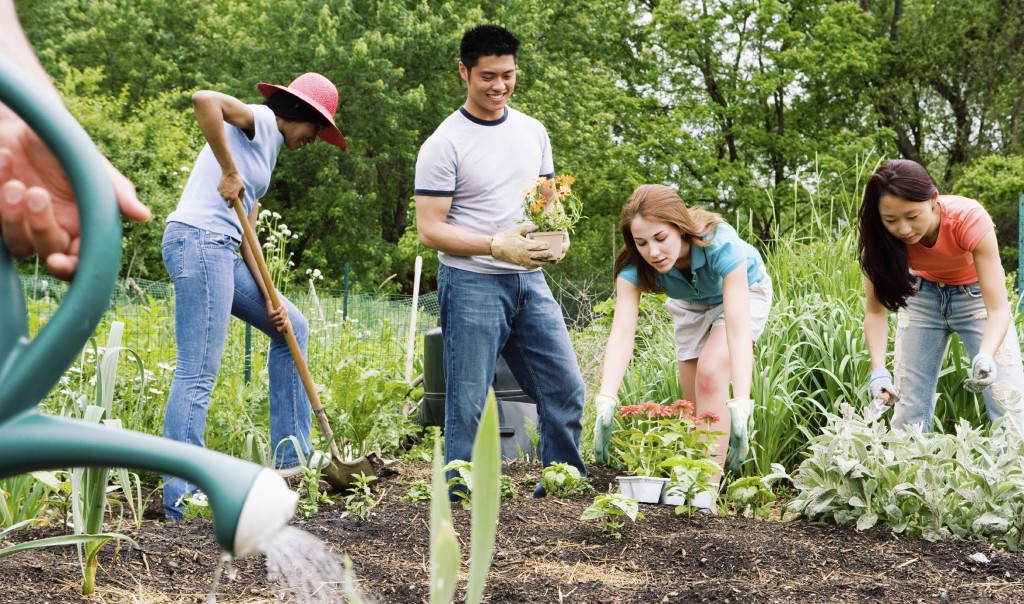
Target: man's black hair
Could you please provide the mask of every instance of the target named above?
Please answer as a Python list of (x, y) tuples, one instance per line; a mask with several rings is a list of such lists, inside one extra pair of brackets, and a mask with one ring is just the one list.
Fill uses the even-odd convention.
[(487, 56), (502, 56), (511, 55), (517, 59), (520, 45), (520, 41), (513, 34), (503, 27), (492, 24), (484, 24), (473, 27), (465, 33), (460, 44), (460, 60), (469, 71), (476, 66), (480, 57)]
[(303, 100), (285, 91), (278, 90), (263, 102), (274, 112), (275, 116), (290, 122), (298, 122), (313, 123), (325, 128), (330, 125), (329, 121), (316, 109)]

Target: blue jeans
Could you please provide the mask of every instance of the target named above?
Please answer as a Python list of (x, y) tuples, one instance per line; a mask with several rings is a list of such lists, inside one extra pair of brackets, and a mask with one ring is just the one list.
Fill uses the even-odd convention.
[[(307, 456), (311, 451), (311, 406), (283, 334), (279, 333), (268, 318), (265, 299), (243, 259), (236, 252), (240, 244), (230, 237), (176, 222), (169, 222), (165, 230), (162, 245), (163, 260), (174, 285), (177, 362), (167, 404), (164, 425), (164, 437), (202, 447), (210, 398), (221, 364), (231, 315), (235, 315), (271, 337), (268, 359), (271, 444), (275, 447), (275, 467), (293, 467), (299, 463), (298, 453), (286, 438), (294, 436)], [(183, 495), (194, 492), (197, 487), (181, 478), (166, 476), (162, 495), (167, 519), (182, 519), (182, 507), (175, 504)], [(292, 329), (305, 356), (309, 325), (301, 312), (282, 296), (281, 301), (287, 306)]]
[[(957, 332), (972, 359), (978, 352), (986, 319), (986, 311), (979, 284), (946, 285), (919, 278), (918, 291), (907, 300), (907, 306), (898, 311), (894, 366), (894, 385), (902, 400), (895, 405), (891, 424), (893, 428), (911, 424), (920, 424), (925, 432), (931, 431), (935, 403), (934, 395), (949, 336)], [(1022, 418), (1020, 395), (1024, 390), (1024, 372), (1016, 329), (1011, 320), (1006, 336), (994, 355), (997, 366), (997, 381), (983, 391), (983, 395), (989, 419), (994, 422), (1010, 410), (1018, 421)]]
[(445, 424), (445, 462), (471, 459), (472, 448), (488, 389), (493, 383), (498, 355), (503, 355), (513, 375), (525, 393), (537, 403), (540, 456), (545, 467), (555, 462), (565, 462), (586, 473), (579, 451), (585, 395), (583, 381), (560, 307), (553, 298), (542, 271), (507, 274), (483, 274), (453, 268), (442, 264), (438, 274), (440, 317), (444, 344), (444, 367), (446, 378)]

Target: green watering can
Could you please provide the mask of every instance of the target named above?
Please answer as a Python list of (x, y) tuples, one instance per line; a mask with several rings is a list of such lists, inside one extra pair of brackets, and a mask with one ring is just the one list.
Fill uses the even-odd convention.
[(120, 261), (121, 222), (114, 193), (101, 156), (83, 129), (55, 99), (38, 91), (35, 84), (0, 56), (0, 100), (23, 118), (56, 155), (68, 177), (77, 198), (81, 224), (81, 244), (77, 272), (57, 311), (34, 339), (29, 340), (26, 304), (20, 279), (5, 246), (0, 242), (0, 477), (62, 467), (133, 467), (183, 477), (197, 485), (207, 495), (214, 515), (215, 538), (222, 548), (239, 557), (261, 552), (294, 514), (298, 497), (273, 470), (210, 450), (136, 432), (40, 414), (37, 406), (83, 349), (108, 307)]

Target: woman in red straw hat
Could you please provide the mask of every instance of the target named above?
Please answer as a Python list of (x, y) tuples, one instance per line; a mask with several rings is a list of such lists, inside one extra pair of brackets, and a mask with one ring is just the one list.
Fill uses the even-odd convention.
[[(333, 117), (338, 103), (337, 89), (325, 76), (306, 72), (286, 87), (263, 83), (257, 85), (266, 100), (262, 105), (245, 103), (229, 95), (207, 90), (196, 92), (192, 98), (197, 121), (207, 143), (198, 156), (177, 208), (168, 217), (162, 244), (163, 261), (174, 283), (177, 362), (167, 405), (163, 436), (202, 447), (210, 395), (217, 378), (231, 314), (265, 332), (271, 339), (268, 360), (271, 446), (274, 450), (274, 463), (284, 476), (299, 473), (302, 460), (311, 456), (311, 407), (283, 333), (289, 323), (305, 355), (308, 336), (308, 322), (298, 309), (284, 297), (278, 310), (271, 310), (266, 289), (232, 204), (241, 199), (251, 224), (255, 225), (259, 198), (265, 194), (282, 145), (292, 152), (319, 139), (344, 150), (346, 142)], [(195, 484), (167, 475), (163, 495), (166, 518), (180, 521), (186, 496), (196, 492)]]

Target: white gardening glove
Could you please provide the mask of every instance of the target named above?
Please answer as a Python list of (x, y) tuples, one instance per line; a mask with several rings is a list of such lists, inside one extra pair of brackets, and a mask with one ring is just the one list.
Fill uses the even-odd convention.
[(991, 355), (978, 353), (973, 359), (971, 369), (971, 376), (964, 381), (964, 387), (969, 391), (977, 393), (982, 391), (996, 381), (997, 370), (995, 361)]
[(570, 246), (570, 241), (568, 232), (563, 231), (563, 240), (561, 252), (563, 259)]
[(753, 410), (754, 401), (750, 399), (731, 399), (726, 403), (730, 411), (731, 421), (729, 448), (726, 461), (726, 466), (733, 471), (738, 471), (746, 459), (749, 452), (749, 432), (752, 426)]
[(896, 393), (890, 372), (884, 367), (880, 367), (875, 369), (871, 372), (868, 387), (869, 395), (871, 399), (876, 399), (881, 398), (882, 392), (887, 392), (891, 395)]
[(596, 414), (594, 428), (594, 451), (596, 464), (608, 464), (608, 447), (610, 442), (614, 416), (615, 411), (618, 405), (618, 400), (615, 396), (598, 394), (594, 400)]
[(525, 238), (526, 234), (537, 230), (537, 226), (530, 224), (523, 224), (493, 236), (491, 242), (491, 255), (497, 260), (514, 264), (531, 269), (540, 267), (548, 263), (551, 259), (550, 244)]

